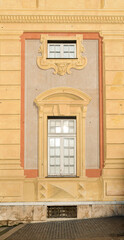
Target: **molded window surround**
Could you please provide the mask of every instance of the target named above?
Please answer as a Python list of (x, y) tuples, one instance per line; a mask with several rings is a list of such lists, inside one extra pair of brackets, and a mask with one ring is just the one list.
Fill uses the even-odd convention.
[[(45, 35), (41, 35), (41, 44), (39, 49), (39, 53), (42, 55), (37, 57), (37, 64), (40, 69), (42, 69), (46, 70), (51, 68), (55, 69), (53, 73), (62, 76), (66, 74), (71, 74), (71, 68), (73, 68), (79, 70), (83, 69), (86, 66), (87, 62), (87, 58), (83, 56), (84, 48), (82, 44), (83, 40), (83, 35), (81, 34), (77, 34), (74, 36), (53, 36), (46, 34)], [(73, 41), (73, 43), (70, 42)]]
[(48, 120), (49, 116), (70, 117), (76, 117), (76, 133), (77, 131), (76, 138), (76, 163), (77, 167), (76, 174), (77, 177), (84, 177), (85, 175), (85, 119), (87, 110), (87, 106), (89, 103), (91, 99), (88, 95), (76, 89), (70, 88), (62, 87), (60, 88), (55, 88), (47, 91), (39, 95), (34, 101), (37, 106), (39, 110), (39, 177), (46, 177), (49, 175), (48, 170), (48, 158), (49, 160), (48, 153)]

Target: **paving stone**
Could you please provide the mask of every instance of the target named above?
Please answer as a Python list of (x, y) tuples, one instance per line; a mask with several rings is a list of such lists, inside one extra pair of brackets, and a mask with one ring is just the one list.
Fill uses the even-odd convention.
[(0, 227), (0, 238), (1, 240), (1, 236), (5, 234), (7, 232), (14, 228), (15, 227)]
[(75, 240), (83, 240), (94, 239), (99, 240), (103, 238), (104, 239), (113, 239), (123, 240), (124, 234), (124, 217), (110, 217), (108, 218), (96, 218), (92, 219), (74, 220), (63, 221), (45, 222), (39, 223), (27, 224), (22, 228), (16, 232), (6, 239), (7, 240), (38, 240)]

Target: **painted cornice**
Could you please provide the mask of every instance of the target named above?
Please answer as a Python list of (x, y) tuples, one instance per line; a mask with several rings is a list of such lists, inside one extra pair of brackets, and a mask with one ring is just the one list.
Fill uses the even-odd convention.
[(81, 24), (85, 23), (98, 24), (123, 24), (124, 22), (124, 15), (120, 16), (116, 16), (104, 15), (105, 16), (99, 15), (100, 16), (92, 15), (0, 15), (0, 23), (59, 23), (75, 23)]

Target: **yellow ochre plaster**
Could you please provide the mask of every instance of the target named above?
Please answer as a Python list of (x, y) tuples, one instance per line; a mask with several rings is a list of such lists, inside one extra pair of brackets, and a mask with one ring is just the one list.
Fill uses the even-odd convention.
[[(6, 202), (37, 201), (95, 201), (124, 200), (124, 139), (123, 135), (124, 127), (124, 28), (124, 0), (77, 0), (60, 1), (50, 0), (35, 0), (31, 1), (17, 0), (1, 0), (0, 3), (0, 96), (0, 202)], [(85, 120), (86, 112), (90, 98), (80, 91), (64, 88), (63, 87), (54, 89), (54, 96), (52, 94), (53, 90), (49, 89), (49, 95), (42, 94), (34, 100), (39, 109), (39, 177), (29, 179), (24, 176), (24, 171), (20, 164), (20, 138), (21, 130), (20, 125), (21, 105), (21, 45), (20, 36), (26, 32), (46, 32), (44, 33), (53, 32), (73, 32), (77, 34), (85, 32), (98, 32), (103, 38), (103, 50), (102, 54), (103, 62), (103, 93), (104, 137), (104, 166), (102, 176), (98, 178), (89, 178), (85, 176)], [(69, 178), (52, 179), (46, 178), (47, 174), (47, 129), (45, 121), (49, 113), (52, 115), (76, 115), (78, 120), (77, 150), (77, 172), (78, 178)], [(44, 146), (41, 144), (44, 139)], [(80, 147), (81, 142), (83, 147)]]

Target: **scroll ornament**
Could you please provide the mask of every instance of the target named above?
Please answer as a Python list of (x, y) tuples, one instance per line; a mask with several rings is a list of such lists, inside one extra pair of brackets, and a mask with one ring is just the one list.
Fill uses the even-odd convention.
[[(75, 36), (77, 51), (77, 58), (59, 59), (55, 58), (51, 59), (47, 58), (47, 43), (50, 38), (48, 35), (41, 35), (41, 45), (39, 51), (40, 54), (41, 52), (41, 56), (38, 56), (37, 59), (37, 63), (38, 67), (44, 70), (51, 69), (51, 68), (54, 69), (54, 74), (57, 74), (61, 76), (65, 75), (67, 72), (67, 74), (71, 74), (71, 73), (70, 69), (73, 68), (79, 70), (83, 69), (86, 65), (87, 64), (87, 60), (86, 57), (82, 56), (83, 51), (84, 53), (84, 48), (82, 44), (83, 38), (82, 33), (81, 35), (77, 35)], [(57, 38), (54, 37), (55, 41)], [(69, 37), (68, 40), (70, 40)], [(66, 39), (67, 41), (67, 36)], [(62, 39), (63, 41), (63, 38)]]

